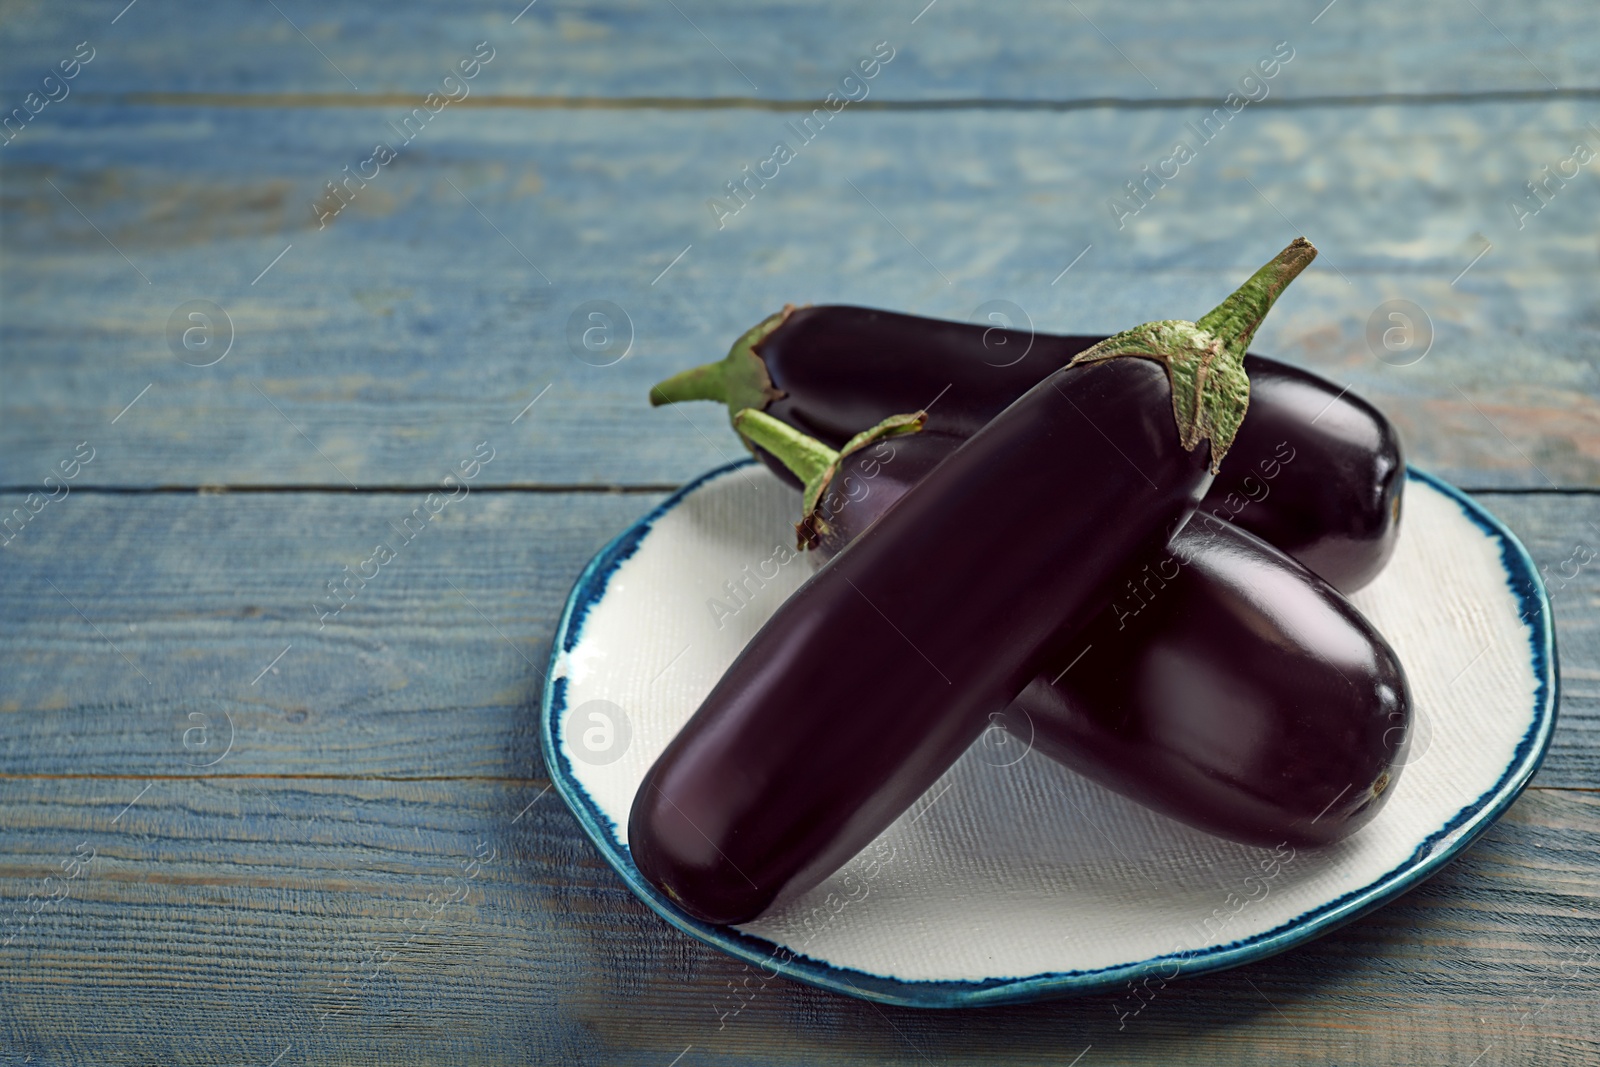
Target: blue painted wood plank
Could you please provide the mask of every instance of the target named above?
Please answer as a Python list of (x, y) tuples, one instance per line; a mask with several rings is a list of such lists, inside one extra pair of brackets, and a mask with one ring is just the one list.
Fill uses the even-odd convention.
[[(964, 1013), (881, 1008), (777, 980), (763, 986), (743, 967), (672, 931), (628, 895), (542, 782), (353, 782), (328, 779), (146, 782), (138, 778), (0, 780), (0, 941), (0, 1044), (12, 1063), (302, 1064), (524, 1063), (656, 1067), (678, 1064), (1040, 1063), (1081, 1064), (1468, 1063), (1487, 1048), (1503, 1062), (1582, 1063), (1600, 1053), (1595, 953), (1600, 950), (1600, 796), (1534, 789), (1465, 856), (1403, 899), (1306, 947), (1247, 968), (1153, 988), (1136, 1015), (1128, 994)], [(28, 894), (50, 901), (30, 923)]]
[[(493, 472), (500, 484), (661, 484), (678, 482), (734, 453), (709, 406), (647, 413), (643, 396), (655, 378), (719, 354), (742, 329), (786, 302), (856, 301), (963, 320), (995, 297), (1019, 304), (1037, 328), (1087, 332), (1202, 311), (1302, 227), (1325, 252), (1267, 322), (1257, 349), (1316, 368), (1375, 400), (1400, 426), (1415, 461), (1466, 486), (1600, 486), (1600, 331), (1591, 312), (1597, 266), (1587, 223), (1600, 208), (1600, 184), (1572, 181), (1520, 229), (1508, 206), (1524, 180), (1592, 133), (1574, 104), (1246, 112), (1122, 224), (1107, 206), (1146, 165), (1158, 165), (1199, 112), (842, 114), (724, 224), (706, 206), (729, 182), (792, 133), (788, 116), (758, 112), (444, 111), (323, 229), (311, 207), (328, 181), (361, 164), (398, 112), (376, 109), (80, 108), (4, 156), (4, 256), (0, 263), (0, 485), (32, 485), (81, 441), (106, 442), (92, 474), (97, 485), (413, 485), (497, 426), (522, 442)], [(192, 300), (212, 300), (231, 316), (233, 347), (222, 361), (174, 347)], [(1401, 297), (1422, 307), (1431, 341), (1380, 361), (1381, 304)], [(600, 354), (572, 347), (592, 300), (621, 306), (631, 326)]]
[(131, 7), (75, 0), (22, 7), (0, 27), (0, 82), (15, 106), (86, 39), (95, 57), (73, 85), (80, 93), (426, 93), (482, 40), (497, 54), (478, 90), (489, 95), (821, 99), (880, 41), (890, 41), (897, 58), (869, 90), (874, 100), (1153, 98), (1223, 95), (1285, 40), (1297, 56), (1274, 90), (1283, 97), (1394, 92), (1470, 92), (1595, 86), (1600, 20), (1592, 6), (1548, 0), (1518, 5), (1433, 2), (1393, 5), (1362, 2), (1240, 0), (1161, 8), (1088, 0), (1078, 3), (898, 0), (892, 6), (782, 1), (745, 4), (608, 2), (472, 0), (443, 7), (415, 2), (333, 10), (301, 0), (222, 6), (195, 1)]
[[(363, 492), (73, 494), (42, 509), (0, 557), (0, 1048), (7, 1062), (925, 1063), (1590, 1062), (1599, 1056), (1595, 856), (1600, 815), (1593, 793), (1536, 789), (1467, 857), (1402, 901), (1304, 950), (1244, 971), (1172, 985), (1123, 1029), (1112, 998), (949, 1016), (882, 1010), (779, 982), (721, 1027), (744, 970), (664, 928), (626, 895), (546, 789), (531, 728), (538, 670), (565, 588), (590, 552), (675, 483), (737, 451), (714, 410), (646, 413), (642, 390), (665, 371), (718, 354), (739, 329), (786, 300), (858, 300), (960, 318), (996, 295), (1023, 305), (1040, 328), (1108, 330), (1226, 290), (1258, 258), (1238, 235), (1305, 225), (1326, 255), (1271, 320), (1262, 346), (1353, 383), (1400, 422), (1414, 459), (1472, 486), (1593, 487), (1600, 484), (1591, 182), (1546, 186), (1547, 208), (1521, 189), (1590, 136), (1598, 15), (1590, 7), (1229, 3), (1176, 12), (1101, 3), (854, 7), (521, 3), (326, 11), (309, 6), (70, 3), (9, 8), (0, 24), (0, 86), (13, 107), (85, 39), (95, 58), (0, 154), (0, 486), (25, 491), (93, 447), (77, 486), (315, 485)], [(1538, 785), (1596, 787), (1600, 588), (1582, 553), (1600, 540), (1594, 494), (1486, 495), (1548, 569), (1562, 642), (1564, 718)], [(481, 440), (499, 448), (479, 485), (632, 485), (630, 494), (475, 491), (323, 629), (308, 597), (366, 552)], [(819, 100), (878, 39), (896, 47), (865, 104), (844, 115), (719, 229), (706, 203), (800, 118), (761, 102)], [(482, 39), (497, 49), (466, 101), (446, 111), (322, 231), (310, 203)], [(1117, 227), (1109, 203), (1281, 39), (1296, 49), (1269, 92)], [(1364, 336), (1375, 307), (1402, 296), (1431, 314), (1435, 345), (1420, 363), (1376, 360)], [(179, 362), (167, 339), (172, 312), (193, 299), (226, 306), (237, 344), (209, 368)], [(624, 305), (636, 343), (619, 363), (572, 354), (567, 323), (587, 300)], [(1005, 98), (1076, 106), (1093, 97), (1138, 98), (1149, 110), (870, 112), (883, 104)], [(1385, 92), (1429, 97), (1429, 107), (1362, 107)], [(554, 108), (661, 95), (663, 108)], [(1519, 105), (1448, 102), (1480, 93), (1520, 96)]]
[[(572, 581), (592, 554), (656, 503), (658, 494), (470, 493), (454, 501), (422, 491), (391, 494), (72, 494), (43, 508), (0, 552), (0, 660), (0, 773), (207, 775), (345, 774), (519, 778), (540, 772), (536, 720), (549, 642)], [(380, 541), (395, 555), (380, 567), (370, 562)]]
[[(75, 494), (44, 507), (0, 555), (0, 774), (201, 776), (355, 774), (417, 778), (473, 776), (516, 779), (542, 773), (534, 723), (549, 643), (570, 585), (591, 555), (656, 502), (656, 494), (475, 492), (446, 506), (388, 563), (369, 584), (345, 586), (346, 608), (326, 587), (358, 572), (379, 541), (394, 546), (407, 517), (428, 498), (417, 493)], [(1547, 576), (1557, 618), (1563, 693), (1559, 727), (1539, 784), (1600, 789), (1600, 494), (1490, 494), (1481, 498), (1522, 537)], [(0, 494), (6, 515), (19, 498)]]

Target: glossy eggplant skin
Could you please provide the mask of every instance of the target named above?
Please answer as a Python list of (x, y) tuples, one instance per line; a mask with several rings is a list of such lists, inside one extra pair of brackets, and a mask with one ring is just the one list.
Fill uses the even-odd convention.
[(1230, 521), (1284, 551), (1342, 592), (1352, 592), (1371, 582), (1391, 558), (1399, 535), (1405, 468), (1400, 441), (1393, 425), (1368, 402), (1304, 370), (1256, 357), (1245, 358), (1253, 393), (1242, 429), (1201, 509), (1210, 520)]
[[(1201, 510), (1257, 534), (1299, 560), (1345, 593), (1370, 582), (1391, 557), (1398, 535), (1405, 467), (1398, 435), (1390, 422), (1367, 402), (1315, 374), (1251, 354), (1244, 360), (1251, 382), (1250, 408)], [(818, 306), (796, 309), (754, 348), (780, 395), (765, 412), (834, 447), (892, 414), (928, 408), (927, 431), (971, 436), (1017, 397), (1103, 337), (1032, 334), (850, 306)], [(793, 476), (769, 455), (756, 450), (765, 463), (793, 485)]]
[[(1410, 691), (1396, 654), (1365, 618), (1327, 583), (1268, 543), (1228, 523), (1202, 524), (1196, 516), (1173, 540), (1118, 582), (1116, 598), (1084, 630), (1054, 645), (1045, 667), (997, 720), (1016, 738), (1091, 779), (1170, 817), (1222, 837), (1267, 847), (1324, 845), (1354, 833), (1378, 812), (1401, 770), (1411, 718)], [(819, 504), (814, 549), (825, 559), (842, 550), (960, 444), (957, 436), (926, 432), (885, 441), (844, 458)]]
[(1084, 630), (1067, 640), (1002, 717), (1004, 727), (1058, 762), (1155, 810), (1214, 834), (1260, 846), (1316, 846), (1342, 839), (1370, 821), (1387, 798), (1404, 762), (1412, 704), (1399, 658), (1365, 618), (1331, 586), (1267, 543), (1229, 524), (1209, 530), (1191, 523), (1158, 557), (1126, 582), (1129, 591)]
[(785, 393), (765, 411), (838, 449), (849, 437), (896, 413), (928, 409), (928, 431), (970, 437), (1019, 396), (1104, 337), (1031, 334), (853, 306), (831, 305), (796, 308), (756, 348), (775, 387)]
[(755, 918), (780, 896), (803, 891), (839, 868), (922, 795), (1037, 673), (1054, 633), (1079, 629), (1109, 602), (1112, 579), (1159, 547), (1189, 516), (1209, 483), (1209, 445), (1185, 451), (1178, 441), (1166, 371), (1154, 361), (1129, 358), (1064, 370), (1042, 382), (952, 452), (784, 603), (749, 643), (642, 781), (629, 819), (629, 848), (642, 874), (689, 913), (709, 923), (738, 923)]

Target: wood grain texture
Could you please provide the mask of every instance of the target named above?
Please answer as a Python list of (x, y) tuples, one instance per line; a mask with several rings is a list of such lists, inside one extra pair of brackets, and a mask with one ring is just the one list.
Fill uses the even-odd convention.
[[(572, 582), (591, 555), (654, 504), (659, 494), (474, 493), (446, 507), (406, 544), (400, 535), (428, 494), (234, 494), (130, 496), (78, 493), (49, 506), (4, 551), (0, 640), (8, 651), (0, 682), (0, 766), (5, 773), (106, 774), (322, 774), (525, 777), (539, 772), (537, 712), (550, 641)], [(344, 609), (326, 585), (356, 573), (380, 541), (399, 552), (365, 587), (346, 586)]]
[[(0, 643), (8, 652), (0, 680), (0, 774), (109, 775), (349, 774), (400, 777), (526, 777), (540, 772), (535, 718), (550, 641), (569, 588), (589, 556), (657, 502), (658, 494), (478, 492), (448, 506), (333, 619), (318, 616), (336, 605), (325, 584), (357, 570), (378, 541), (399, 542), (395, 527), (427, 498), (420, 493), (74, 494), (43, 509), (5, 550), (0, 575)], [(1554, 745), (1537, 781), (1547, 786), (1600, 787), (1600, 494), (1486, 494), (1482, 499), (1524, 539), (1553, 591), (1560, 646), (1562, 701)]]
[(1065, 5), (1036, 0), (998, 5), (969, 0), (901, 0), (882, 6), (776, 0), (736, 5), (678, 0), (670, 5), (631, 0), (578, 4), (560, 0), (473, 0), (441, 7), (411, 0), (378, 8), (326, 10), (304, 0), (223, 8), (197, 0), (133, 9), (111, 24), (122, 4), (7, 2), (0, 30), (0, 83), (14, 95), (27, 90), (86, 37), (98, 51), (79, 88), (82, 92), (424, 93), (480, 40), (491, 40), (498, 53), (482, 91), (521, 96), (821, 98), (877, 40), (890, 40), (905, 57), (877, 87), (873, 98), (904, 100), (967, 98), (1063, 100), (1104, 97), (1151, 98), (1222, 94), (1279, 40), (1292, 41), (1300, 65), (1281, 89), (1286, 96), (1503, 91), (1595, 86), (1600, 21), (1592, 7), (1555, 1), (1472, 6), (1441, 0), (1403, 5), (1344, 0), (1325, 12), (1326, 0), (1287, 4), (1256, 0), (1164, 7), (1156, 18), (1147, 7), (1095, 0)]
[[(884, 5), (525, 0), (345, 6), (0, 0), (0, 108), (13, 109), (83, 40), (96, 50), (71, 87), (0, 148), (0, 516), (87, 442), (95, 458), (0, 554), (0, 1064), (715, 1064), (1588, 1064), (1599, 1060), (1600, 564), (1575, 562), (1600, 545), (1600, 273), (1593, 174), (1578, 174), (1520, 223), (1510, 205), (1581, 141), (1600, 149), (1600, 8), (1547, 0), (1522, 5), (1232, 0), (1202, 6), (936, 0)], [(539, 674), (564, 596), (586, 558), (679, 482), (741, 453), (709, 404), (650, 413), (642, 398), (655, 378), (720, 354), (739, 331), (787, 301), (868, 303), (963, 320), (995, 297), (1020, 304), (1038, 330), (1093, 331), (1202, 310), (1302, 226), (1325, 253), (1269, 320), (1257, 348), (1348, 382), (1396, 420), (1415, 463), (1482, 493), (1547, 571), (1561, 643), (1562, 719), (1536, 785), (1467, 855), (1403, 899), (1302, 949), (1247, 968), (1172, 984), (1118, 1029), (1132, 994), (957, 1014), (884, 1009), (777, 980), (734, 1016), (752, 972), (664, 926), (606, 869), (546, 782), (535, 735)], [(879, 39), (897, 49), (861, 104), (847, 109), (721, 228), (706, 202), (763, 159)], [(1109, 201), (1165, 157), (1279, 40), (1296, 54), (1255, 103), (1119, 227)], [(496, 57), (324, 230), (311, 203), (383, 138), (483, 40)], [(496, 459), (324, 629), (313, 605), (485, 440)], [(1380, 302), (1414, 300), (1432, 320), (1428, 357), (1404, 367), (1378, 361), (1364, 336)], [(167, 333), (176, 307), (203, 298), (227, 309), (235, 345), (209, 368), (178, 362)], [(626, 309), (633, 346), (580, 360), (567, 339), (573, 313), (599, 299)]]
[[(1588, 222), (1600, 208), (1600, 182), (1574, 181), (1519, 232), (1506, 203), (1523, 181), (1590, 133), (1580, 106), (1548, 104), (1246, 112), (1120, 230), (1105, 205), (1142, 167), (1159, 161), (1199, 112), (842, 114), (721, 230), (705, 202), (789, 134), (785, 115), (743, 112), (446, 111), (321, 231), (310, 206), (324, 184), (390, 134), (385, 110), (76, 107), (45, 135), (7, 148), (2, 208), (9, 242), (0, 273), (5, 384), (0, 409), (0, 486), (32, 485), (80, 441), (106, 442), (91, 474), (94, 485), (416, 485), (495, 427), (526, 444), (493, 471), (498, 484), (672, 484), (736, 453), (708, 404), (649, 413), (643, 400), (654, 379), (721, 354), (741, 330), (786, 302), (857, 302), (964, 320), (997, 296), (1020, 306), (1037, 329), (1106, 333), (1146, 319), (1199, 314), (1302, 226), (1324, 253), (1268, 319), (1256, 349), (1311, 366), (1371, 398), (1399, 424), (1413, 460), (1465, 486), (1600, 487), (1600, 332), (1593, 297), (1600, 267)], [(194, 298), (216, 301), (232, 318), (234, 346), (222, 362), (202, 369), (179, 361), (168, 344), (174, 310)], [(1380, 303), (1397, 297), (1420, 304), (1432, 325), (1428, 356), (1406, 367), (1379, 362), (1365, 337)], [(619, 304), (631, 321), (631, 345), (583, 361), (568, 336), (595, 299)]]
[[(383, 1065), (448, 1062), (665, 1066), (691, 1046), (681, 1064), (1067, 1063), (1092, 1044), (1082, 1063), (1310, 1064), (1479, 1063), (1587, 1063), (1600, 1053), (1594, 974), (1600, 963), (1600, 796), (1534, 789), (1465, 856), (1401, 900), (1308, 946), (1232, 972), (1171, 983), (1133, 1017), (1131, 994), (961, 1013), (880, 1008), (777, 979), (731, 1016), (746, 970), (655, 920), (603, 865), (546, 783), (227, 780), (143, 782), (139, 779), (0, 781), (0, 913), (12, 942), (0, 949), (0, 1041), (13, 1062), (134, 1064), (303, 1063)], [(95, 854), (32, 923), (8, 917), (55, 892), (62, 859)]]

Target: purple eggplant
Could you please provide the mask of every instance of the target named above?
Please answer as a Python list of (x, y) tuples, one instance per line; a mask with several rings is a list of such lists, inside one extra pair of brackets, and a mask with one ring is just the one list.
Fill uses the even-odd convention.
[[(1363, 616), (1327, 583), (1273, 546), (1231, 524), (1194, 518), (1166, 547), (1122, 577), (1113, 600), (1085, 629), (1056, 644), (1041, 672), (995, 721), (1018, 739), (1084, 775), (1161, 813), (1220, 836), (1262, 846), (1326, 844), (1352, 834), (1378, 813), (1402, 767), (1412, 710), (1407, 682), (1396, 654)], [(739, 433), (780, 460), (804, 485), (799, 542), (826, 560), (844, 549), (959, 447), (962, 438), (937, 432), (859, 441), (838, 452), (761, 412), (745, 411), (734, 418)], [(919, 415), (894, 420), (897, 433), (917, 429)]]
[(785, 602), (753, 638), (644, 777), (629, 817), (629, 846), (638, 869), (663, 893), (704, 922), (739, 923), (756, 917), (781, 896), (805, 890), (835, 871), (913, 803), (1040, 671), (1058, 641), (1087, 625), (1112, 596), (1115, 577), (1165, 544), (1196, 506), (1243, 419), (1250, 387), (1242, 366), (1245, 345), (1280, 292), (1316, 254), (1299, 238), (1200, 322), (1152, 322), (1108, 339), (1029, 390), (948, 456)]
[[(928, 430), (969, 437), (1020, 395), (1104, 337), (1034, 334), (849, 306), (786, 307), (741, 336), (725, 359), (683, 372), (653, 387), (653, 405), (700, 398), (724, 401), (732, 413), (745, 409), (761, 410), (834, 448), (896, 413), (928, 408)], [(1244, 363), (1252, 385), (1249, 413), (1201, 509), (1205, 513), (1237, 524), (1289, 553), (1346, 593), (1375, 578), (1392, 553), (1398, 533), (1404, 466), (1398, 436), (1389, 421), (1366, 401), (1307, 371), (1249, 354)], [(752, 450), (787, 481), (793, 478), (774, 458), (757, 448)]]

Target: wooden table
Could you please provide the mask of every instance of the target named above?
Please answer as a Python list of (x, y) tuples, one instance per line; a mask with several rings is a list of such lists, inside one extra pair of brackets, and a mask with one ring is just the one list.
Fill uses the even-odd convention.
[[(343, 6), (62, 0), (0, 7), (0, 80), (11, 119), (0, 148), (0, 512), (10, 517), (0, 574), (0, 1056), (31, 1064), (859, 1064), (1055, 1063), (1580, 1064), (1600, 1055), (1600, 425), (1599, 182), (1573, 146), (1600, 154), (1600, 8), (1579, 4), (1250, 2), (1156, 8), (1098, 2), (749, 3), (722, 10), (690, 0)], [(649, 383), (722, 352), (739, 331), (786, 302), (861, 302), (965, 320), (989, 300), (1009, 300), (1038, 329), (1087, 333), (1206, 310), (1253, 266), (1301, 231), (1324, 252), (1270, 319), (1256, 347), (1348, 383), (1394, 417), (1415, 463), (1467, 487), (1514, 528), (1547, 571), (1562, 642), (1562, 724), (1535, 784), (1469, 853), (1407, 897), (1315, 943), (1249, 968), (1173, 984), (1120, 1031), (1110, 996), (957, 1014), (888, 1009), (777, 981), (724, 1026), (718, 1021), (742, 967), (665, 927), (628, 894), (551, 791), (535, 738), (540, 680), (560, 604), (586, 558), (674, 486), (740, 452), (717, 408), (647, 409)], [(494, 457), (458, 499), (334, 617), (328, 593), (483, 442)], [(1387, 300), (1411, 300), (1417, 333), (1380, 344)]]

